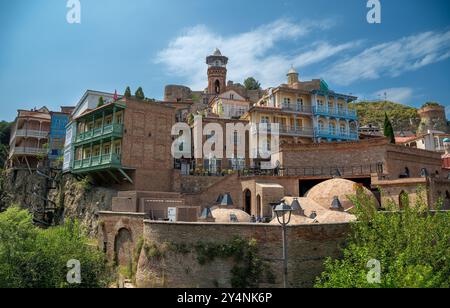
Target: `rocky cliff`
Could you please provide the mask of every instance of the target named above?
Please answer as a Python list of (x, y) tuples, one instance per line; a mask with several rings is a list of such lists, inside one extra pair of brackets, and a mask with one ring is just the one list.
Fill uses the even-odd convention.
[(96, 235), (98, 223), (97, 220), (98, 211), (110, 210), (112, 198), (118, 195), (116, 190), (92, 185), (89, 178), (82, 178), (78, 179), (71, 175), (56, 175), (56, 181), (50, 181), (36, 172), (31, 173), (27, 170), (9, 170), (4, 172), (3, 177), (3, 186), (2, 188), (4, 197), (2, 201), (4, 207), (16, 204), (23, 208), (29, 209), (33, 214), (38, 223), (60, 224), (67, 219), (78, 219), (91, 235)]

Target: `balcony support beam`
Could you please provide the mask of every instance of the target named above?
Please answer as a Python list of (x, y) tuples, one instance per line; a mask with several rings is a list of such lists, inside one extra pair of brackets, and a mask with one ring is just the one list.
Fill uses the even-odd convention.
[(132, 185), (133, 183), (132, 179), (128, 175), (122, 168), (118, 168), (119, 171)]

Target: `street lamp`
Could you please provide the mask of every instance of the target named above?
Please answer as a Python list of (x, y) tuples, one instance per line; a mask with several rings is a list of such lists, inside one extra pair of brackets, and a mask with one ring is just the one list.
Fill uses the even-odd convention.
[(292, 208), (283, 200), (275, 209), (274, 211), (277, 217), (278, 222), (282, 227), (283, 249), (283, 274), (284, 288), (288, 288), (288, 261), (287, 238), (287, 226), (290, 222), (292, 214)]

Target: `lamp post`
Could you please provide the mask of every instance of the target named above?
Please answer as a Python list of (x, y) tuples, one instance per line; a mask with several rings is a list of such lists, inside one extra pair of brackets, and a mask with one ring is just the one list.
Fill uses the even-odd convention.
[(275, 209), (274, 211), (277, 217), (278, 222), (282, 227), (283, 249), (283, 276), (284, 288), (288, 288), (288, 263), (287, 230), (287, 226), (290, 222), (292, 213), (292, 208), (288, 205), (283, 200)]

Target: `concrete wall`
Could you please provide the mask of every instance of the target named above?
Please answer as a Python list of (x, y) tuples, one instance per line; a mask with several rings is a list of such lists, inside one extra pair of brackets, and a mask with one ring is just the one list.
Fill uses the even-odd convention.
[[(209, 224), (187, 223), (164, 223), (145, 221), (144, 226), (144, 241), (149, 245), (155, 244), (160, 247), (166, 247), (170, 244), (177, 244), (194, 245), (200, 242), (227, 243), (236, 236), (246, 239), (253, 239), (257, 240), (260, 256), (265, 259), (269, 259), (268, 264), (275, 277), (274, 285), (267, 281), (263, 282), (259, 287), (280, 287), (282, 283), (282, 262), (273, 260), (281, 258), (282, 254), (281, 227), (277, 226), (252, 224)], [(230, 287), (231, 269), (234, 264), (233, 260), (216, 259), (212, 262), (204, 265), (199, 265), (195, 251), (185, 254), (170, 249), (165, 251), (164, 257), (159, 258), (149, 257), (142, 253), (138, 264), (137, 283), (138, 287), (154, 287), (162, 286), (174, 288), (179, 287)], [(317, 276), (321, 274), (325, 258), (339, 256), (339, 246), (343, 241), (349, 230), (349, 224), (331, 224), (327, 225), (314, 225), (292, 226), (288, 228), (289, 262), (289, 285), (293, 287), (312, 287)]]

